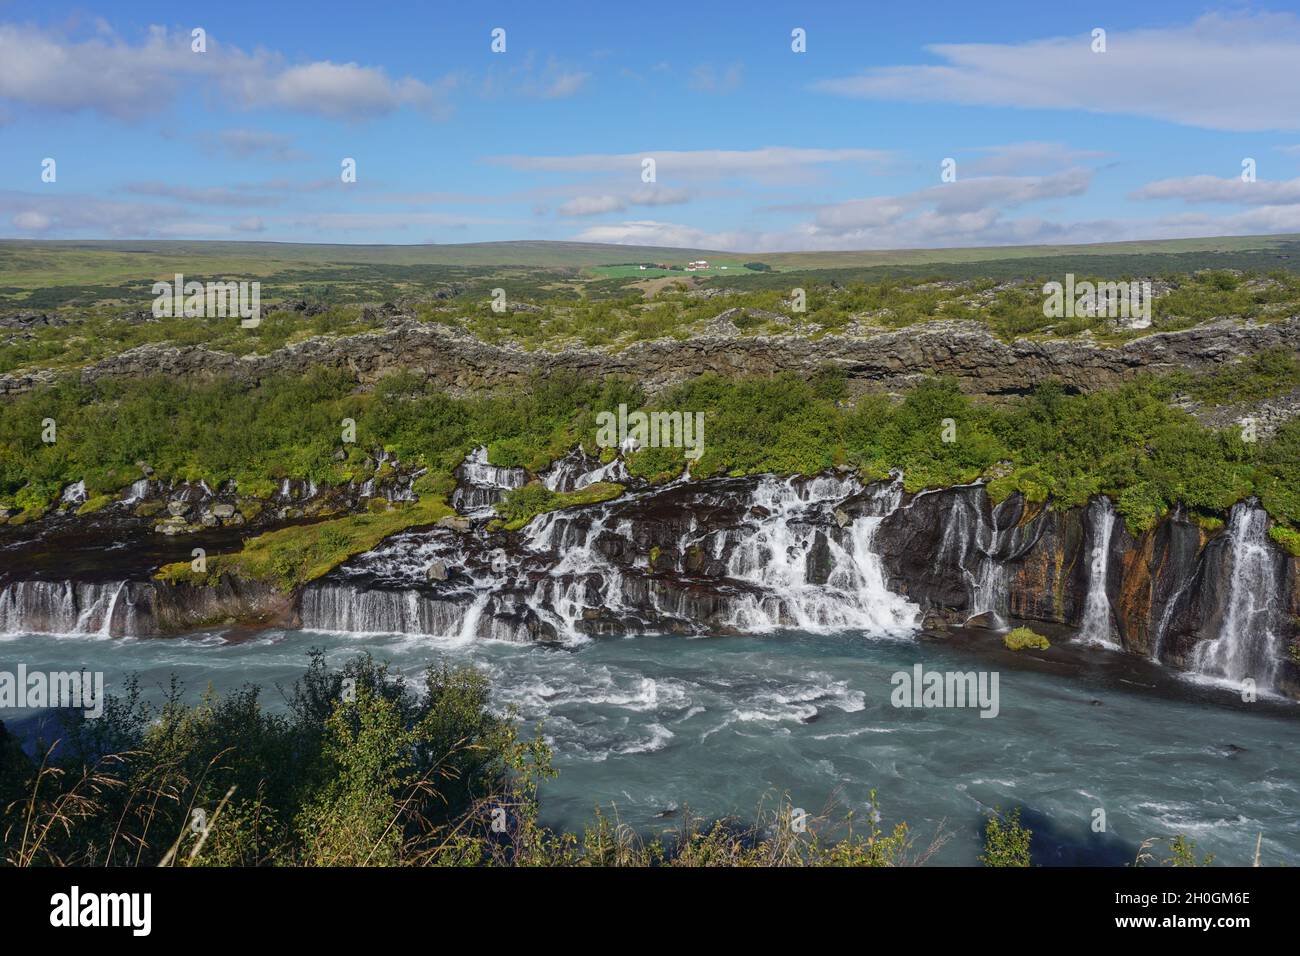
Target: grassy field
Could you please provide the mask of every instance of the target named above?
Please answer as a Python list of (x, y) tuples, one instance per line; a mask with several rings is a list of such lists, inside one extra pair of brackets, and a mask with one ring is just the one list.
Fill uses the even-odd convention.
[(577, 272), (601, 278), (647, 278), (636, 266), (650, 262), (680, 264), (703, 257), (716, 266), (705, 275), (716, 279), (722, 264), (739, 271), (747, 261), (762, 261), (777, 271), (865, 270), (927, 267), (936, 275), (945, 275), (951, 267), (986, 264), (1049, 261), (1058, 272), (1063, 262), (1078, 262), (1085, 266), (1120, 258), (1133, 268), (1144, 260), (1185, 262), (1200, 256), (1204, 267), (1224, 267), (1227, 260), (1248, 259), (1260, 268), (1300, 269), (1300, 235), (1163, 240), (1138, 242), (880, 251), (767, 253), (740, 253), (711, 250), (542, 241), (498, 242), (446, 245), (349, 245), (208, 241), (34, 241), (0, 240), (0, 293), (65, 286), (118, 286), (150, 282), (182, 272), (188, 276), (269, 277), (282, 273), (345, 282), (351, 277), (418, 276), (417, 269), (434, 267), (434, 274), (455, 274), (464, 268), (492, 273), (512, 267)]
[[(460, 329), (490, 343), (533, 349), (582, 346), (619, 349), (640, 341), (716, 332), (714, 317), (729, 310), (738, 334), (869, 334), (937, 320), (981, 321), (1000, 337), (1094, 335), (1109, 343), (1137, 334), (1100, 318), (1047, 319), (1043, 312), (1042, 282), (1072, 273), (1082, 281), (1150, 277), (1163, 286), (1154, 306), (1154, 329), (1168, 331), (1223, 317), (1273, 322), (1300, 313), (1300, 237), (1278, 236), (1081, 245), (885, 252), (737, 254), (698, 250), (542, 242), (494, 243), (451, 246), (352, 246), (233, 242), (0, 242), (0, 374), (20, 369), (76, 367), (145, 343), (209, 346), (238, 354), (264, 353), (316, 335), (343, 335), (383, 328), (393, 313), (365, 306), (399, 302), (401, 317)], [(249, 330), (226, 318), (152, 317), (153, 283), (179, 274), (187, 280), (244, 280), (261, 282), (262, 325)], [(707, 273), (638, 267), (643, 264), (683, 265), (699, 257), (711, 261)], [(22, 311), (56, 316), (50, 324), (3, 320)], [(806, 311), (796, 315), (789, 299), (793, 288), (806, 290)], [(498, 313), (489, 304), (496, 288), (504, 289), (510, 307)]]
[(1045, 258), (1138, 257), (1193, 253), (1210, 254), (1252, 252), (1276, 252), (1300, 242), (1300, 235), (1275, 235), (1271, 236), (1225, 237), (1069, 244), (871, 251), (770, 253), (754, 257), (782, 270), (865, 268), (880, 266), (931, 265), (937, 263), (966, 263)]
[(726, 278), (728, 273), (735, 275), (759, 275), (764, 270), (753, 270), (746, 267), (745, 262), (758, 261), (753, 259), (721, 258), (712, 258), (703, 253), (695, 258), (704, 258), (711, 264), (708, 270), (697, 272), (686, 272), (684, 268), (672, 269), (657, 268), (649, 263), (684, 266), (684, 262), (693, 260), (679, 260), (668, 258), (662, 255), (648, 259), (644, 263), (634, 262), (590, 267), (587, 271), (598, 278), (607, 279), (613, 278), (642, 279), (669, 277)]

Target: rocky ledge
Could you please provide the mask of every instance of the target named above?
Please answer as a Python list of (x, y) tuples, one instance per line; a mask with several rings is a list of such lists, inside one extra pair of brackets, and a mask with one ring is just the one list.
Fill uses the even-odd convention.
[[(84, 383), (107, 377), (164, 374), (186, 377), (232, 376), (250, 383), (279, 373), (300, 374), (321, 367), (345, 370), (363, 385), (396, 370), (412, 370), (452, 392), (474, 392), (564, 371), (587, 377), (630, 376), (653, 393), (708, 371), (725, 375), (766, 375), (782, 371), (811, 372), (830, 364), (843, 370), (856, 391), (904, 388), (922, 375), (952, 376), (967, 393), (995, 396), (1021, 394), (1047, 379), (1061, 380), (1070, 389), (1088, 391), (1111, 387), (1144, 371), (1211, 370), (1237, 358), (1279, 347), (1300, 348), (1300, 316), (1262, 325), (1225, 319), (1184, 330), (1154, 333), (1108, 347), (1085, 338), (1000, 340), (979, 323), (946, 321), (875, 334), (813, 338), (796, 335), (747, 337), (720, 330), (684, 341), (669, 339), (635, 343), (620, 350), (574, 348), (552, 351), (488, 344), (454, 328), (400, 319), (382, 331), (337, 337), (316, 337), (264, 355), (239, 356), (198, 346), (144, 345), (77, 370)], [(11, 372), (0, 377), (0, 396), (18, 394), (55, 379), (53, 370)]]
[[(1300, 671), (1294, 659), (1300, 601), (1297, 561), (1269, 540), (1267, 515), (1252, 500), (1236, 504), (1222, 530), (1209, 532), (1177, 511), (1140, 535), (1131, 533), (1104, 497), (1076, 509), (1026, 502), (1019, 494), (994, 504), (981, 483), (907, 495), (897, 479), (864, 485), (851, 473), (835, 472), (804, 478), (722, 478), (648, 486), (618, 474), (629, 490), (616, 500), (543, 514), (517, 532), (504, 532), (490, 520), (492, 502), (534, 476), (488, 466), (476, 456), (461, 467), (455, 499), (466, 520), (399, 534), (291, 595), (229, 577), (210, 587), (165, 584), (148, 576), (155, 559), (116, 575), (6, 574), (0, 592), (0, 631), (164, 634), (230, 620), (331, 631), (392, 632), (519, 641), (572, 642), (610, 634), (751, 632), (783, 628), (861, 631), (873, 636), (908, 636), (924, 626), (1049, 622), (1076, 629), (1076, 641), (1105, 653), (1136, 655), (1239, 688), (1245, 682), (1300, 698)], [(578, 451), (538, 477), (556, 491), (610, 478), (619, 463), (601, 464)]]

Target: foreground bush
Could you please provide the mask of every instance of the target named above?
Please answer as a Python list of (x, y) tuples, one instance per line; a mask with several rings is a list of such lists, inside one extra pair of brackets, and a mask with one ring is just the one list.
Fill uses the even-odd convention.
[(1027, 649), (1047, 650), (1051, 645), (1047, 638), (1026, 627), (1019, 627), (1004, 635), (1003, 642), (1007, 648), (1016, 651)]
[(11, 747), (0, 773), (0, 846), (9, 865), (152, 865), (165, 862), (228, 865), (403, 863), (433, 855), (485, 800), (508, 806), (528, 800), (535, 775), (547, 773), (546, 752), (516, 738), (514, 720), (489, 712), (487, 679), (472, 669), (429, 668), (417, 690), (366, 655), (332, 671), (317, 651), (306, 674), (289, 690), (287, 714), (266, 713), (254, 686), (186, 706), (175, 683), (162, 707), (147, 706), (133, 683), (123, 697), (110, 699), (100, 720), (69, 718), (58, 741), (38, 744), (36, 760)]
[(984, 851), (980, 854), (980, 862), (989, 867), (1030, 867), (1030, 847), (1032, 832), (1020, 824), (1020, 810), (1016, 808), (1004, 814), (997, 810), (990, 814), (986, 822)]

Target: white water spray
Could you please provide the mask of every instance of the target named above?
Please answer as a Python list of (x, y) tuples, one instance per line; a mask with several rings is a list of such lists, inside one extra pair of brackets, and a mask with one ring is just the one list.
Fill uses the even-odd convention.
[(1227, 532), (1230, 537), (1231, 570), (1228, 587), (1227, 608), (1219, 636), (1196, 647), (1193, 657), (1193, 669), (1201, 675), (1238, 683), (1250, 677), (1260, 689), (1271, 689), (1278, 656), (1278, 617), (1274, 555), (1268, 541), (1266, 512), (1253, 500), (1235, 505), (1231, 512)]
[(1118, 650), (1120, 645), (1115, 641), (1111, 607), (1107, 591), (1110, 545), (1116, 517), (1112, 503), (1106, 496), (1100, 496), (1089, 505), (1088, 512), (1091, 523), (1092, 548), (1089, 557), (1089, 578), (1079, 636), (1080, 641)]

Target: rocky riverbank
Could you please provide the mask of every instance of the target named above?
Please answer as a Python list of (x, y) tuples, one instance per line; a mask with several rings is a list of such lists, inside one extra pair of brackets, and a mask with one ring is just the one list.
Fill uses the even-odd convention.
[[(7, 539), (0, 579), (0, 631), (157, 635), (234, 622), (336, 631), (416, 633), (518, 641), (558, 642), (636, 633), (739, 633), (782, 628), (852, 630), (903, 637), (921, 628), (976, 623), (997, 626), (1015, 620), (1068, 626), (1099, 652), (1127, 653), (1236, 685), (1246, 680), (1300, 699), (1300, 673), (1291, 656), (1300, 604), (1296, 561), (1268, 539), (1268, 518), (1253, 500), (1237, 504), (1220, 530), (1208, 531), (1176, 511), (1142, 534), (1132, 535), (1104, 497), (1069, 510), (1027, 502), (1018, 494), (994, 504), (982, 483), (907, 495), (898, 479), (864, 484), (852, 473), (835, 471), (804, 478), (718, 478), (650, 486), (577, 451), (539, 475), (485, 465), (480, 454), (465, 462), (453, 500), (466, 518), (399, 534), (292, 593), (227, 575), (208, 587), (153, 579), (153, 569), (198, 547), (229, 547), (222, 528), (202, 528), (159, 549), (157, 533), (127, 535), (106, 525), (85, 536), (72, 572), (60, 575), (57, 560), (58, 536)], [(490, 508), (505, 492), (535, 477), (559, 492), (618, 477), (628, 490), (614, 501), (542, 514), (516, 533), (497, 530)]]

